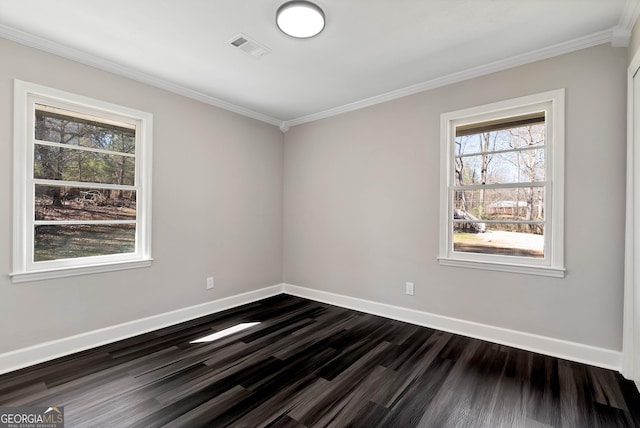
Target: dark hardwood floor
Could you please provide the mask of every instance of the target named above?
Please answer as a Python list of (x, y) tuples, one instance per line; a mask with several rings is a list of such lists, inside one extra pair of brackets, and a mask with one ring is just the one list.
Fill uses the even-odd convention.
[[(290, 296), (282, 295), (0, 376), (0, 406), (64, 406), (66, 427), (305, 427), (415, 427), (640, 427), (640, 395), (633, 384), (614, 372), (413, 325)], [(207, 344), (189, 344), (193, 340), (244, 322), (257, 322), (261, 324)]]

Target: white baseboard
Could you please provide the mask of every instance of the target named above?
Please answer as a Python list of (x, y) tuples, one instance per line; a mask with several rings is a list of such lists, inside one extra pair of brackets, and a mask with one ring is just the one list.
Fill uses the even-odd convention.
[(9, 372), (68, 355), (159, 329), (246, 304), (282, 293), (282, 284), (236, 295), (177, 310), (92, 331), (20, 349), (6, 353), (0, 355), (0, 374)]
[(621, 370), (621, 352), (553, 338), (448, 317), (361, 299), (302, 287), (289, 284), (283, 284), (283, 292), (292, 295), (389, 318), (448, 332), (475, 338), (547, 355), (617, 371)]
[(245, 293), (105, 328), (0, 354), (0, 374), (5, 373), (145, 333), (283, 293), (292, 295), (410, 323), (552, 356), (617, 371), (621, 369), (621, 352), (591, 346), (473, 322), (327, 292), (288, 284), (280, 284)]

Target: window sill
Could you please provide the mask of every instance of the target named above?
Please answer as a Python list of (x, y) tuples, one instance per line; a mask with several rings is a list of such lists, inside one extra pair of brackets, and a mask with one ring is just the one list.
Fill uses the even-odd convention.
[(543, 266), (539, 266), (515, 264), (500, 263), (481, 261), (466, 260), (451, 258), (438, 257), (439, 264), (442, 266), (449, 266), (467, 268), (488, 270), (522, 274), (535, 275), (559, 278), (564, 278), (566, 270), (562, 268)]
[(13, 283), (21, 283), (44, 280), (99, 273), (138, 268), (151, 267), (153, 259), (141, 260), (118, 262), (93, 265), (89, 266), (69, 267), (35, 271), (23, 272), (16, 272), (9, 275)]

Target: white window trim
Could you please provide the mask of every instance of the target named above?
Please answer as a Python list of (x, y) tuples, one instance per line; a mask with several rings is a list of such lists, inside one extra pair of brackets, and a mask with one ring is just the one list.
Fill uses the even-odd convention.
[[(153, 260), (151, 256), (151, 192), (152, 142), (153, 116), (149, 113), (15, 79), (14, 84), (14, 154), (13, 243), (13, 271), (9, 274), (13, 283), (17, 283), (150, 266)], [(78, 258), (34, 263), (30, 258), (33, 251), (31, 242), (33, 223), (29, 216), (33, 217), (33, 198), (28, 196), (32, 191), (33, 175), (33, 113), (29, 112), (29, 106), (37, 99), (68, 107), (75, 110), (105, 117), (126, 118), (127, 122), (136, 123), (136, 166), (137, 208), (136, 249), (134, 253)]]
[[(440, 234), (439, 265), (538, 275), (563, 278), (565, 276), (564, 257), (564, 112), (565, 89), (551, 91), (441, 114), (441, 153)], [(546, 113), (546, 128), (547, 136), (545, 146), (546, 190), (545, 213), (552, 213), (546, 220), (545, 233), (545, 258), (539, 259), (454, 252), (450, 229), (453, 216), (453, 207), (449, 196), (453, 182), (453, 164), (455, 131), (456, 126), (489, 120), (494, 118), (514, 116), (521, 112), (542, 107)]]

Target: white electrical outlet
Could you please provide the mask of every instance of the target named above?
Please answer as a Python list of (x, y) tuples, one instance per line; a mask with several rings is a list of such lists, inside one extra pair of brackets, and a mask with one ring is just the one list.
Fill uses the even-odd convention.
[(405, 293), (408, 295), (414, 295), (414, 283), (410, 282), (406, 282), (406, 286)]
[(206, 289), (213, 289), (214, 287), (214, 277), (207, 277), (206, 280)]

